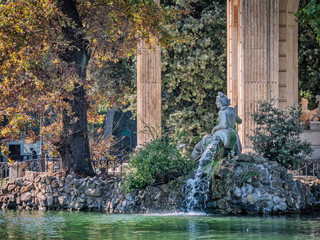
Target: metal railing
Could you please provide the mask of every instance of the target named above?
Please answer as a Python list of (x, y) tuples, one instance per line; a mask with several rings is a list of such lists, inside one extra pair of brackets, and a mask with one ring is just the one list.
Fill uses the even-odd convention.
[[(54, 174), (62, 169), (62, 162), (60, 158), (38, 158), (36, 159), (30, 159), (22, 161), (16, 161), (12, 163), (5, 161), (0, 163), (0, 187), (6, 184), (9, 182), (10, 174), (12, 174), (16, 177), (20, 177), (24, 174), (21, 172), (25, 171), (44, 172)], [(111, 176), (121, 177), (123, 176), (127, 160), (123, 155), (114, 155), (109, 157), (104, 157), (98, 160), (92, 160), (91, 162), (93, 169), (96, 174), (101, 174)]]
[[(32, 159), (21, 161), (17, 161), (13, 164), (17, 165), (11, 169), (16, 177), (20, 177), (22, 171), (26, 171), (45, 172), (53, 174), (61, 170), (62, 168), (62, 162), (60, 158), (53, 158), (44, 158)], [(128, 161), (123, 154), (119, 155), (113, 155), (108, 157), (104, 157), (98, 160), (92, 160), (91, 162), (93, 170), (97, 174), (101, 174), (110, 176), (123, 177), (124, 172)], [(295, 168), (288, 170), (288, 173), (292, 174), (295, 180), (299, 180), (305, 183), (312, 184), (317, 181), (320, 181), (320, 161), (313, 161), (311, 162), (306, 162)], [(0, 186), (5, 184), (9, 182), (10, 172), (10, 163), (5, 161), (5, 159), (1, 159), (5, 162), (0, 162)], [(18, 171), (13, 169), (20, 169)]]
[(58, 158), (37, 158), (39, 159), (26, 160), (22, 161), (6, 162), (8, 161), (2, 162), (0, 162), (0, 186), (4, 185), (8, 183), (10, 178), (14, 178), (23, 176), (25, 171), (44, 172), (54, 173), (60, 170), (61, 168), (61, 160)]
[(289, 172), (290, 173), (293, 175), (294, 179), (299, 180), (306, 183), (312, 184), (318, 180), (320, 180), (320, 162), (318, 161), (311, 161), (309, 162), (305, 162), (295, 168), (290, 169)]
[[(9, 155), (9, 158), (14, 161), (19, 161), (19, 162), (28, 160), (32, 160), (33, 158), (33, 156), (29, 154), (24, 154), (26, 155)], [(6, 162), (7, 160), (8, 159), (3, 156), (0, 156), (0, 162)], [(40, 158), (40, 154), (39, 156), (38, 154), (36, 158)]]
[(122, 154), (120, 155), (113, 155), (109, 157), (104, 157), (98, 160), (92, 160), (91, 162), (93, 169), (94, 170), (96, 174), (102, 174), (110, 176), (110, 175), (115, 176), (122, 177), (127, 163), (127, 159)]
[(0, 186), (7, 184), (9, 181), (9, 166), (8, 162), (0, 162)]
[(45, 158), (45, 167), (44, 169), (40, 168), (40, 171), (43, 172), (51, 173), (55, 173), (61, 170), (62, 168), (62, 163), (61, 158)]

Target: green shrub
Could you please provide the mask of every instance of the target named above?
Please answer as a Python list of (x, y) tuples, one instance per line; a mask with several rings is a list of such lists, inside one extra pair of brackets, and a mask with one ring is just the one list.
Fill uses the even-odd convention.
[(128, 167), (126, 170), (122, 188), (127, 192), (131, 192), (135, 188), (141, 189), (149, 185), (158, 185), (167, 183), (176, 178), (188, 173), (194, 167), (195, 163), (182, 155), (178, 147), (176, 139), (171, 141), (164, 136), (160, 138), (157, 138), (144, 146), (131, 155)]
[(309, 143), (303, 142), (299, 139), (299, 135), (302, 131), (302, 129), (299, 125), (299, 113), (295, 106), (290, 106), (284, 109), (281, 109), (274, 107), (275, 100), (271, 99), (270, 101), (260, 101), (257, 113), (252, 114), (253, 119), (257, 126), (254, 131), (254, 135), (249, 137), (253, 144), (254, 150), (270, 160), (274, 160), (281, 164), (282, 166), (287, 167), (299, 164), (303, 160), (305, 156), (310, 154), (312, 150)]

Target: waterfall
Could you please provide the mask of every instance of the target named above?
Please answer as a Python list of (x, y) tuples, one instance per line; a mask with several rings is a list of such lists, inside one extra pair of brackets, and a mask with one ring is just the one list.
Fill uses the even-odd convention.
[(184, 187), (184, 191), (186, 195), (185, 201), (186, 211), (205, 211), (206, 207), (207, 207), (207, 203), (210, 199), (209, 198), (211, 178), (212, 169), (213, 163), (217, 158), (219, 154), (218, 151), (220, 140), (215, 140), (210, 143), (202, 155), (199, 161), (199, 165), (197, 169), (193, 178), (188, 179)]

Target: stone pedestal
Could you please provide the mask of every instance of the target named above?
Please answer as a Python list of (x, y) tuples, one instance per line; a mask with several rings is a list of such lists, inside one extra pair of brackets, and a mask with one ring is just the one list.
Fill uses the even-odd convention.
[(316, 130), (311, 130), (311, 123), (310, 126), (310, 130), (304, 130), (302, 134), (301, 133), (300, 138), (302, 141), (306, 141), (311, 143), (311, 146), (314, 151), (313, 151), (312, 155), (305, 158), (311, 161), (320, 161), (320, 129)]
[(9, 182), (12, 183), (13, 183), (16, 178), (19, 178), (24, 176), (25, 171), (24, 171), (27, 166), (27, 163), (25, 162), (15, 162), (11, 164), (9, 168)]
[(315, 131), (316, 131), (320, 132), (320, 121), (311, 121), (310, 124), (310, 130)]

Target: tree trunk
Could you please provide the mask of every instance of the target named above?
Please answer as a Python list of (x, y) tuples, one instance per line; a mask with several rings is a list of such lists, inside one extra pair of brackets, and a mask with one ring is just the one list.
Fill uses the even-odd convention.
[(83, 176), (93, 176), (94, 172), (91, 165), (90, 158), (90, 153), (87, 124), (87, 106), (86, 93), (84, 87), (86, 79), (86, 69), (88, 64), (89, 58), (87, 50), (87, 43), (80, 31), (83, 27), (76, 6), (76, 0), (58, 0), (58, 6), (66, 16), (73, 20), (75, 24), (75, 28), (67, 26), (62, 29), (64, 36), (72, 48), (67, 49), (59, 55), (63, 60), (70, 64), (70, 68), (75, 68), (76, 71), (80, 80), (78, 84), (77, 83), (72, 91), (72, 97), (64, 100), (69, 104), (71, 111), (63, 110), (63, 129), (58, 149), (62, 158), (62, 164), (64, 169), (72, 173)]
[(85, 92), (82, 86), (77, 86), (72, 90), (73, 100), (69, 103), (71, 106), (71, 110), (73, 114), (71, 116), (66, 109), (63, 112), (63, 130), (61, 140), (62, 140), (61, 144), (60, 153), (62, 158), (63, 168), (67, 170), (72, 173), (83, 176), (87, 175), (92, 176), (94, 175), (90, 160), (90, 154), (88, 134), (87, 125), (87, 103), (85, 97)]

